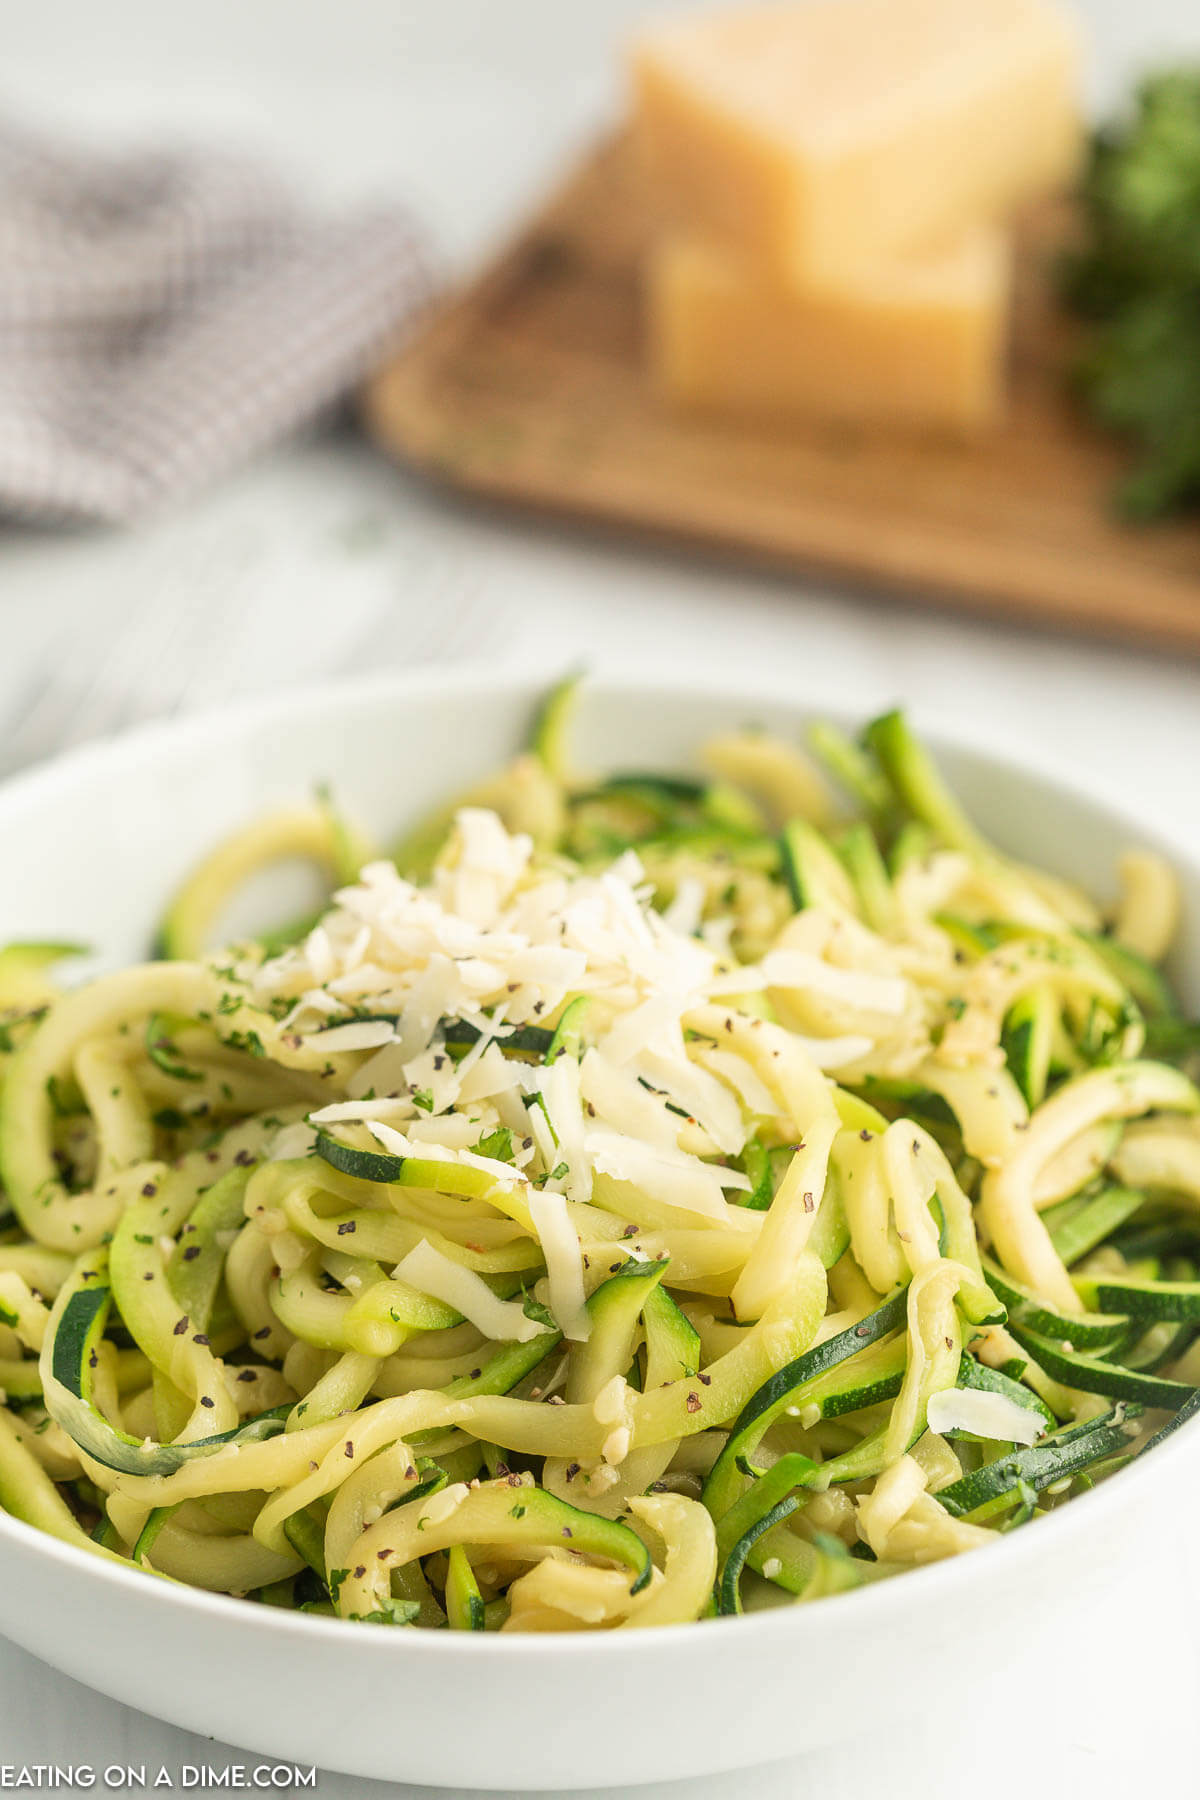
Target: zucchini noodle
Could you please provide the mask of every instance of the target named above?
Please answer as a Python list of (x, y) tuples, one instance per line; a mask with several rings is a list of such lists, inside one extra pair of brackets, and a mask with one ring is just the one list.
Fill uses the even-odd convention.
[[(243, 827), (190, 877), (166, 909), (159, 960), (62, 992), (52, 970), (75, 946), (22, 943), (0, 952), (0, 1507), (33, 1526), (141, 1571), (256, 1602), (391, 1627), (489, 1631), (630, 1630), (818, 1598), (996, 1541), (1113, 1473), (1200, 1406), (1200, 1100), (1189, 1070), (1200, 1044), (1159, 969), (1180, 914), (1174, 873), (1145, 850), (1126, 854), (1113, 917), (1058, 876), (1017, 863), (978, 832), (898, 713), (871, 722), (857, 742), (820, 725), (806, 748), (746, 732), (699, 747), (696, 773), (577, 774), (567, 748), (572, 684), (551, 694), (517, 759), (410, 831), (391, 857), (372, 853), (328, 803)], [(301, 855), (337, 884), (319, 916), (210, 952), (212, 930), (247, 878)]]

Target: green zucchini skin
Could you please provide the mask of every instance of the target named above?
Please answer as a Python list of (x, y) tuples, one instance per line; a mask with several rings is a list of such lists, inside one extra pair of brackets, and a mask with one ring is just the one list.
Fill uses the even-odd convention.
[(881, 773), (873, 755), (829, 722), (817, 721), (810, 726), (807, 735), (808, 746), (827, 771), (861, 807), (879, 828), (886, 831), (892, 821), (893, 797), (888, 783)]
[(455, 1377), (440, 1390), (448, 1399), (457, 1400), (488, 1394), (506, 1394), (528, 1375), (533, 1373), (553, 1350), (562, 1342), (562, 1334), (556, 1330), (549, 1330), (526, 1342), (505, 1345), (483, 1363), (479, 1374)]
[(586, 995), (573, 1000), (566, 1006), (545, 1050), (543, 1059), (546, 1064), (552, 1064), (563, 1053), (579, 1061), (583, 1052), (582, 1032), (592, 1006)]
[(647, 1292), (641, 1312), (646, 1334), (646, 1389), (696, 1376), (701, 1366), (701, 1344), (699, 1335), (677, 1303), (661, 1284), (656, 1284)]
[(646, 1263), (631, 1258), (611, 1272), (587, 1299), (587, 1310), (591, 1320), (591, 1335), (577, 1351), (567, 1390), (567, 1400), (591, 1401), (612, 1376), (624, 1373), (629, 1367), (637, 1324), (651, 1296), (663, 1279), (668, 1267), (666, 1260)]
[(862, 735), (864, 747), (873, 753), (901, 808), (952, 847), (976, 854), (987, 847), (945, 784), (932, 757), (913, 735), (902, 712), (897, 709), (871, 720)]
[(1122, 1349), (1122, 1360), (1125, 1367), (1139, 1373), (1155, 1374), (1182, 1355), (1195, 1336), (1196, 1326), (1186, 1322), (1159, 1321), (1150, 1323), (1143, 1333)]
[(785, 826), (779, 840), (782, 873), (794, 907), (798, 912), (816, 906), (836, 915), (847, 912), (856, 913), (858, 909), (853, 883), (836, 852), (818, 829), (805, 821), (794, 819)]
[(291, 1546), (323, 1584), (327, 1584), (326, 1562), (324, 1548), (324, 1522), (318, 1519), (315, 1509), (306, 1508), (290, 1515), (283, 1525), (284, 1534)]
[(718, 1613), (725, 1616), (740, 1614), (743, 1610), (740, 1591), (740, 1581), (748, 1557), (756, 1542), (768, 1532), (799, 1509), (801, 1501), (793, 1495), (783, 1499), (750, 1526), (743, 1535), (731, 1548), (726, 1557), (715, 1596)]
[(708, 785), (703, 779), (685, 775), (670, 775), (630, 771), (614, 773), (606, 777), (601, 792), (630, 792), (652, 796), (660, 803), (672, 809), (682, 803), (698, 804), (704, 799)]
[(264, 1412), (229, 1432), (183, 1444), (148, 1444), (116, 1430), (90, 1403), (89, 1360), (104, 1332), (111, 1304), (111, 1290), (99, 1280), (77, 1288), (67, 1301), (57, 1327), (43, 1351), (43, 1366), (52, 1378), (46, 1384), (46, 1410), (86, 1454), (103, 1465), (132, 1475), (167, 1475), (195, 1458), (211, 1455), (228, 1444), (257, 1442), (282, 1433), (291, 1406), (284, 1405)]
[(875, 834), (866, 822), (859, 822), (840, 835), (835, 847), (853, 883), (859, 909), (867, 924), (875, 931), (886, 931), (894, 915), (894, 900), (889, 872), (879, 849)]
[(895, 1398), (900, 1392), (907, 1363), (907, 1343), (898, 1337), (890, 1342), (867, 1346), (855, 1358), (840, 1365), (841, 1379), (833, 1370), (820, 1380), (819, 1404), (822, 1419), (832, 1419), (848, 1415)]
[(1188, 1423), (1200, 1413), (1200, 1386), (1191, 1391), (1189, 1396), (1158, 1429), (1148, 1440), (1139, 1454), (1144, 1454), (1152, 1450), (1170, 1437), (1182, 1426)]
[(741, 1473), (739, 1462), (751, 1454), (774, 1419), (787, 1405), (795, 1403), (801, 1389), (905, 1325), (907, 1313), (907, 1293), (901, 1290), (861, 1322), (804, 1353), (765, 1382), (750, 1399), (730, 1430), (729, 1437), (706, 1480), (701, 1499), (717, 1520), (736, 1498)]
[(567, 748), (567, 736), (578, 701), (582, 678), (581, 672), (575, 671), (566, 675), (546, 693), (535, 713), (528, 739), (528, 750), (539, 760), (550, 775), (558, 781), (564, 781), (568, 773), (570, 760)]
[(958, 1119), (945, 1099), (922, 1086), (919, 1082), (890, 1078), (867, 1076), (857, 1084), (855, 1091), (872, 1106), (888, 1106), (905, 1117), (958, 1133)]
[(1025, 1101), (1032, 1110), (1045, 1098), (1050, 1074), (1057, 1017), (1057, 1003), (1051, 991), (1034, 989), (1020, 998), (1011, 1008), (1005, 1021), (1001, 1042), (1008, 1067)]
[(749, 1137), (737, 1161), (739, 1167), (752, 1183), (751, 1189), (738, 1197), (738, 1203), (750, 1210), (767, 1211), (773, 1200), (776, 1185), (771, 1153), (756, 1133)]
[[(512, 1475), (484, 1483), (472, 1491), (471, 1503), (487, 1516), (477, 1521), (481, 1542), (518, 1542), (560, 1545), (566, 1537), (572, 1550), (587, 1555), (596, 1555), (621, 1566), (631, 1574), (630, 1595), (641, 1593), (651, 1581), (654, 1566), (648, 1548), (630, 1526), (578, 1508), (543, 1489), (523, 1483), (520, 1476)], [(406, 1516), (416, 1497), (412, 1495), (392, 1511)]]
[[(736, 1163), (753, 1184), (750, 1190), (737, 1196), (735, 1202), (752, 1211), (768, 1211), (797, 1146), (785, 1145), (768, 1148), (758, 1135), (750, 1137)], [(837, 1262), (850, 1243), (850, 1232), (841, 1195), (831, 1174), (830, 1188), (822, 1202), (809, 1241), (809, 1247), (827, 1270)]]
[(411, 1159), (379, 1151), (361, 1150), (345, 1144), (328, 1133), (319, 1132), (315, 1144), (316, 1154), (333, 1168), (344, 1174), (376, 1183), (385, 1184), (402, 1179), (405, 1164)]
[[(553, 1031), (540, 1026), (524, 1025), (495, 1037), (494, 1041), (505, 1056), (537, 1062), (546, 1059), (555, 1035)], [(451, 1018), (441, 1021), (439, 1028), (447, 1049), (453, 1055), (461, 1055), (477, 1043), (483, 1034), (479, 1028), (464, 1020)]]
[(829, 1189), (821, 1203), (809, 1239), (809, 1248), (826, 1270), (832, 1269), (850, 1245), (850, 1231), (841, 1195), (840, 1186), (835, 1176), (831, 1176)]
[(1018, 1503), (1023, 1489), (1036, 1493), (1111, 1457), (1128, 1453), (1131, 1433), (1127, 1428), (1142, 1414), (1139, 1405), (1118, 1405), (1101, 1417), (1072, 1426), (1032, 1447), (1016, 1450), (938, 1491), (935, 1497), (951, 1515), (979, 1522)]
[(1145, 1406), (1175, 1411), (1187, 1401), (1195, 1390), (1189, 1384), (1128, 1369), (1117, 1363), (1065, 1349), (1063, 1344), (1042, 1336), (1014, 1322), (1009, 1327), (1013, 1336), (1035, 1359), (1046, 1374), (1070, 1387)]
[(1138, 1321), (1177, 1321), (1187, 1323), (1200, 1323), (1200, 1281), (1143, 1281), (1111, 1277), (1077, 1278), (1076, 1285), (1082, 1298), (1099, 1312), (1119, 1314)]
[(1172, 1015), (1163, 1014), (1146, 1020), (1145, 1057), (1174, 1065), (1183, 1064), (1200, 1053), (1200, 1020), (1189, 1020)]
[(477, 1631), (486, 1629), (486, 1608), (469, 1559), (462, 1545), (452, 1545), (447, 1553), (448, 1570), (445, 1588), (445, 1603), (448, 1623), (451, 1629)]
[(131, 1549), (131, 1558), (136, 1563), (142, 1563), (149, 1555), (164, 1525), (178, 1508), (172, 1507), (153, 1508)]
[(1089, 947), (1106, 967), (1127, 990), (1138, 1007), (1147, 1018), (1173, 1019), (1178, 1017), (1177, 1007), (1167, 982), (1157, 968), (1136, 952), (1104, 933), (1077, 930), (1075, 936)]
[(153, 1014), (148, 1021), (145, 1036), (146, 1051), (151, 1061), (164, 1073), (175, 1080), (190, 1082), (202, 1080), (202, 1072), (185, 1064), (173, 1040), (171, 1022), (160, 1014)]
[(1050, 1233), (1055, 1250), (1069, 1267), (1110, 1237), (1145, 1205), (1147, 1197), (1142, 1191), (1112, 1185), (1087, 1198), (1073, 1197), (1045, 1209), (1041, 1216)]
[(1009, 1310), (1010, 1324), (1014, 1329), (1019, 1326), (1042, 1337), (1062, 1343), (1068, 1342), (1080, 1349), (1112, 1349), (1128, 1332), (1128, 1319), (1098, 1314), (1072, 1314), (1060, 1312), (1043, 1302), (990, 1258), (984, 1257), (982, 1263), (986, 1280)]
[(244, 1194), (256, 1163), (228, 1170), (199, 1200), (184, 1226), (167, 1266), (168, 1282), (182, 1309), (207, 1333), (221, 1285), (227, 1251), (222, 1242), (223, 1234), (240, 1228), (244, 1221)]
[(435, 1188), (439, 1191), (484, 1197), (494, 1188), (495, 1180), (488, 1171), (452, 1162), (356, 1148), (324, 1131), (319, 1131), (314, 1146), (315, 1154), (338, 1172), (373, 1183)]

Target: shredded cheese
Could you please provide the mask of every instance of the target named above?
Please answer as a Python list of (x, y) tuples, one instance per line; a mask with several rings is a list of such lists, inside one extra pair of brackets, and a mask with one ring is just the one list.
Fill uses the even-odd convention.
[(929, 1429), (939, 1434), (951, 1430), (963, 1430), (983, 1438), (1032, 1445), (1045, 1430), (1045, 1425), (1038, 1413), (1017, 1403), (1005, 1395), (984, 1390), (951, 1388), (934, 1394), (929, 1400), (927, 1414)]
[(497, 1341), (527, 1342), (538, 1336), (545, 1328), (526, 1316), (520, 1302), (500, 1300), (478, 1274), (453, 1260), (422, 1239), (395, 1268), (393, 1276), (458, 1311), (487, 1337)]
[(573, 1341), (584, 1341), (590, 1336), (591, 1322), (585, 1303), (581, 1250), (578, 1238), (570, 1223), (565, 1196), (551, 1190), (533, 1188), (529, 1195), (530, 1215), (545, 1258), (550, 1296), (550, 1309), (565, 1337)]

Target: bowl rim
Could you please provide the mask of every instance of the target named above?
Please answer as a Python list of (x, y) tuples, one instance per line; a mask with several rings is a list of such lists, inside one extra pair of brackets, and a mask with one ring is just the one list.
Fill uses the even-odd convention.
[[(388, 698), (434, 700), (503, 693), (509, 702), (534, 705), (555, 678), (555, 672), (428, 667), (417, 670), (309, 683), (208, 707), (182, 717), (148, 722), (106, 740), (86, 743), (0, 782), (0, 820), (9, 804), (39, 800), (86, 774), (99, 777), (144, 760), (161, 746), (183, 752), (218, 735), (269, 725), (279, 719)], [(1200, 1420), (1191, 1419), (1157, 1447), (1149, 1467), (1143, 1458), (1039, 1521), (1036, 1530), (998, 1537), (985, 1556), (954, 1556), (906, 1570), (902, 1577), (805, 1602), (803, 1618), (833, 1603), (847, 1627), (876, 1628), (923, 1599), (933, 1606), (944, 1592), (1017, 1569), (1088, 1520), (1098, 1523), (1131, 1498), (1135, 1480), (1143, 1490), (1200, 1443)], [(1108, 816), (1128, 834), (1113, 846), (1114, 856), (1130, 841), (1160, 850), (1200, 888), (1200, 860), (1160, 813), (1143, 823), (1144, 798), (1108, 780), (1091, 780), (1070, 761), (958, 716), (922, 707), (912, 709), (922, 741), (997, 764), (1073, 803)], [(148, 1589), (145, 1571), (97, 1557), (0, 1510), (0, 1538), (129, 1596), (157, 1597), (188, 1614), (249, 1629), (265, 1639), (281, 1633), (301, 1643), (348, 1645), (344, 1620), (251, 1604), (231, 1596), (164, 1580)], [(689, 1653), (712, 1640), (702, 1620), (628, 1633), (578, 1631), (547, 1634), (493, 1634), (418, 1632), (377, 1633), (379, 1656), (467, 1655), (476, 1658), (604, 1655), (643, 1660), (660, 1650)], [(815, 715), (853, 720), (863, 713), (853, 694), (824, 683), (818, 704), (776, 674), (755, 680), (738, 670), (728, 677), (694, 669), (642, 678), (601, 670), (586, 675), (586, 691), (601, 703), (607, 694), (621, 699), (711, 701), (719, 719), (757, 704), (794, 707), (799, 721)], [(782, 1650), (800, 1622), (795, 1606), (783, 1603), (765, 1610), (721, 1618), (722, 1630), (751, 1634)]]

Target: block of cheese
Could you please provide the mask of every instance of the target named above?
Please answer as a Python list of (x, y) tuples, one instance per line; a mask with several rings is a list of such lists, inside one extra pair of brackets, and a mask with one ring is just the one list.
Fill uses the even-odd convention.
[(698, 238), (665, 236), (651, 252), (647, 266), (647, 319), (651, 368), (664, 395), (678, 405), (734, 415), (892, 423), (962, 434), (993, 424), (1002, 410), (1009, 271), (1009, 242), (997, 227), (979, 226), (939, 253), (889, 264), (835, 295), (801, 290), (723, 247)]
[(833, 285), (900, 252), (936, 244), (1067, 180), (1078, 162), (1081, 140), (1075, 31), (1051, 0), (796, 0), (682, 17), (649, 29), (633, 48), (634, 126), (650, 191), (678, 224), (735, 246), (809, 286)]

